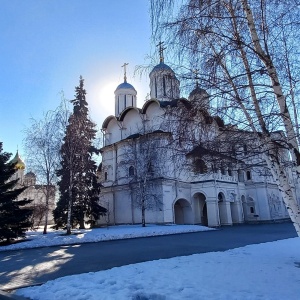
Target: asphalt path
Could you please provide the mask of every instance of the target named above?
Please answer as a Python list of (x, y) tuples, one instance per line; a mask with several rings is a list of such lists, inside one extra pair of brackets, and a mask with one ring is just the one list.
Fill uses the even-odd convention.
[(246, 225), (223, 227), (214, 231), (180, 234), (164, 236), (131, 239), (101, 242), (76, 245), (48, 247), (40, 248), (0, 252), (0, 290), (10, 290), (26, 286), (40, 284), (50, 280), (69, 275), (105, 270), (110, 268), (147, 261), (215, 251), (222, 251), (247, 245), (273, 241), (288, 238), (296, 237), (296, 233), (291, 223), (282, 223), (278, 224), (268, 224)]

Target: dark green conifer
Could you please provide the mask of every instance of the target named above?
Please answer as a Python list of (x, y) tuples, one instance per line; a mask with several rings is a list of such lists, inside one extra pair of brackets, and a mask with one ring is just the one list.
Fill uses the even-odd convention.
[(66, 129), (66, 133), (61, 150), (62, 159), (61, 164), (61, 169), (57, 171), (61, 179), (58, 183), (60, 192), (60, 196), (57, 207), (54, 212), (54, 216), (55, 222), (58, 227), (62, 227), (67, 226), (67, 233), (70, 233), (70, 226), (74, 226), (79, 225), (79, 228), (84, 228), (85, 220), (92, 224), (98, 219), (100, 215), (105, 214), (106, 210), (98, 204), (99, 190), (97, 186), (96, 173), (96, 165), (92, 158), (93, 153), (97, 153), (97, 149), (92, 145), (96, 135), (95, 125), (90, 119), (88, 115), (88, 104), (86, 100), (86, 92), (84, 88), (84, 81), (81, 76), (79, 84), (75, 90), (75, 99), (71, 101), (73, 104), (73, 113), (69, 119), (69, 123)]
[(2, 144), (0, 141), (0, 240), (5, 240), (9, 243), (13, 239), (20, 237), (24, 237), (26, 230), (31, 227), (32, 223), (30, 222), (30, 218), (32, 214), (32, 209), (23, 207), (33, 201), (26, 199), (21, 200), (17, 200), (18, 196), (27, 188), (25, 187), (19, 188), (15, 188), (18, 181), (18, 179), (14, 180), (10, 180), (16, 171), (15, 166), (16, 164), (9, 163), (9, 159), (11, 154), (3, 152)]

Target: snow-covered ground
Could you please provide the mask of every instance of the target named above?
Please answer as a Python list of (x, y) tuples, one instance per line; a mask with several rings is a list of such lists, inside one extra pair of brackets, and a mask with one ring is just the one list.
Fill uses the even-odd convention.
[(110, 299), (147, 300), (203, 299), (207, 300), (211, 299), (242, 300), (256, 299), (265, 300), (270, 299), (274, 300), (279, 299), (296, 300), (300, 299), (300, 238), (295, 238), (273, 242), (248, 246), (223, 252), (214, 252), (147, 262), (115, 268), (105, 271), (70, 276), (51, 281), (41, 286), (22, 289), (15, 293), (34, 299), (49, 300), (57, 299), (90, 300)]
[(34, 248), (48, 246), (78, 244), (111, 240), (124, 239), (142, 237), (165, 235), (181, 233), (196, 232), (201, 231), (214, 230), (214, 229), (202, 226), (194, 225), (152, 225), (148, 224), (145, 228), (140, 225), (131, 225), (113, 226), (104, 228), (100, 228), (80, 230), (76, 230), (72, 232), (72, 235), (65, 235), (66, 231), (55, 231), (50, 229), (46, 235), (42, 235), (42, 230), (34, 231), (30, 231), (26, 233), (26, 237), (27, 241), (7, 246), (0, 246), (0, 251), (13, 250), (29, 248)]

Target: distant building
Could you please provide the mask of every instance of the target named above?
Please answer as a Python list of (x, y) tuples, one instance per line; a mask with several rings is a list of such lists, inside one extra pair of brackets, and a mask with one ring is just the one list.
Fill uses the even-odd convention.
[[(44, 225), (44, 221), (46, 208), (46, 190), (44, 185), (37, 184), (36, 181), (37, 181), (36, 176), (33, 172), (29, 172), (24, 175), (25, 168), (26, 168), (25, 164), (19, 155), (18, 150), (16, 155), (10, 162), (15, 164), (16, 173), (12, 176), (11, 180), (19, 179), (16, 187), (18, 188), (26, 186), (27, 188), (24, 192), (19, 195), (18, 200), (26, 198), (33, 200), (30, 204), (34, 211), (33, 216), (35, 225)], [(53, 217), (52, 213), (55, 207), (55, 186), (51, 186), (51, 195), (49, 200), (48, 223), (49, 225), (54, 223)]]

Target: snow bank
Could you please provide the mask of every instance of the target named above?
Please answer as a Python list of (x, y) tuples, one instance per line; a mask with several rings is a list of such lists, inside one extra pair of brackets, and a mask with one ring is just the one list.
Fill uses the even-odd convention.
[(272, 300), (281, 299), (298, 300), (300, 293), (300, 238), (296, 238), (263, 244), (252, 245), (223, 252), (215, 252), (148, 262), (115, 268), (105, 271), (70, 276), (47, 282), (43, 286), (27, 288), (17, 291), (17, 294), (38, 300), (68, 299), (77, 300), (109, 299), (156, 300), (194, 299), (245, 300), (255, 299)]
[(214, 229), (202, 226), (194, 225), (151, 225), (144, 227), (140, 225), (131, 225), (113, 226), (104, 228), (100, 228), (81, 230), (76, 230), (72, 232), (72, 235), (65, 235), (65, 231), (60, 230), (56, 231), (51, 230), (45, 235), (42, 234), (42, 230), (36, 231), (30, 231), (26, 233), (26, 237), (27, 241), (7, 246), (1, 246), (0, 251), (12, 250), (50, 246), (77, 244), (112, 240), (133, 238), (154, 236), (203, 231), (214, 230)]

